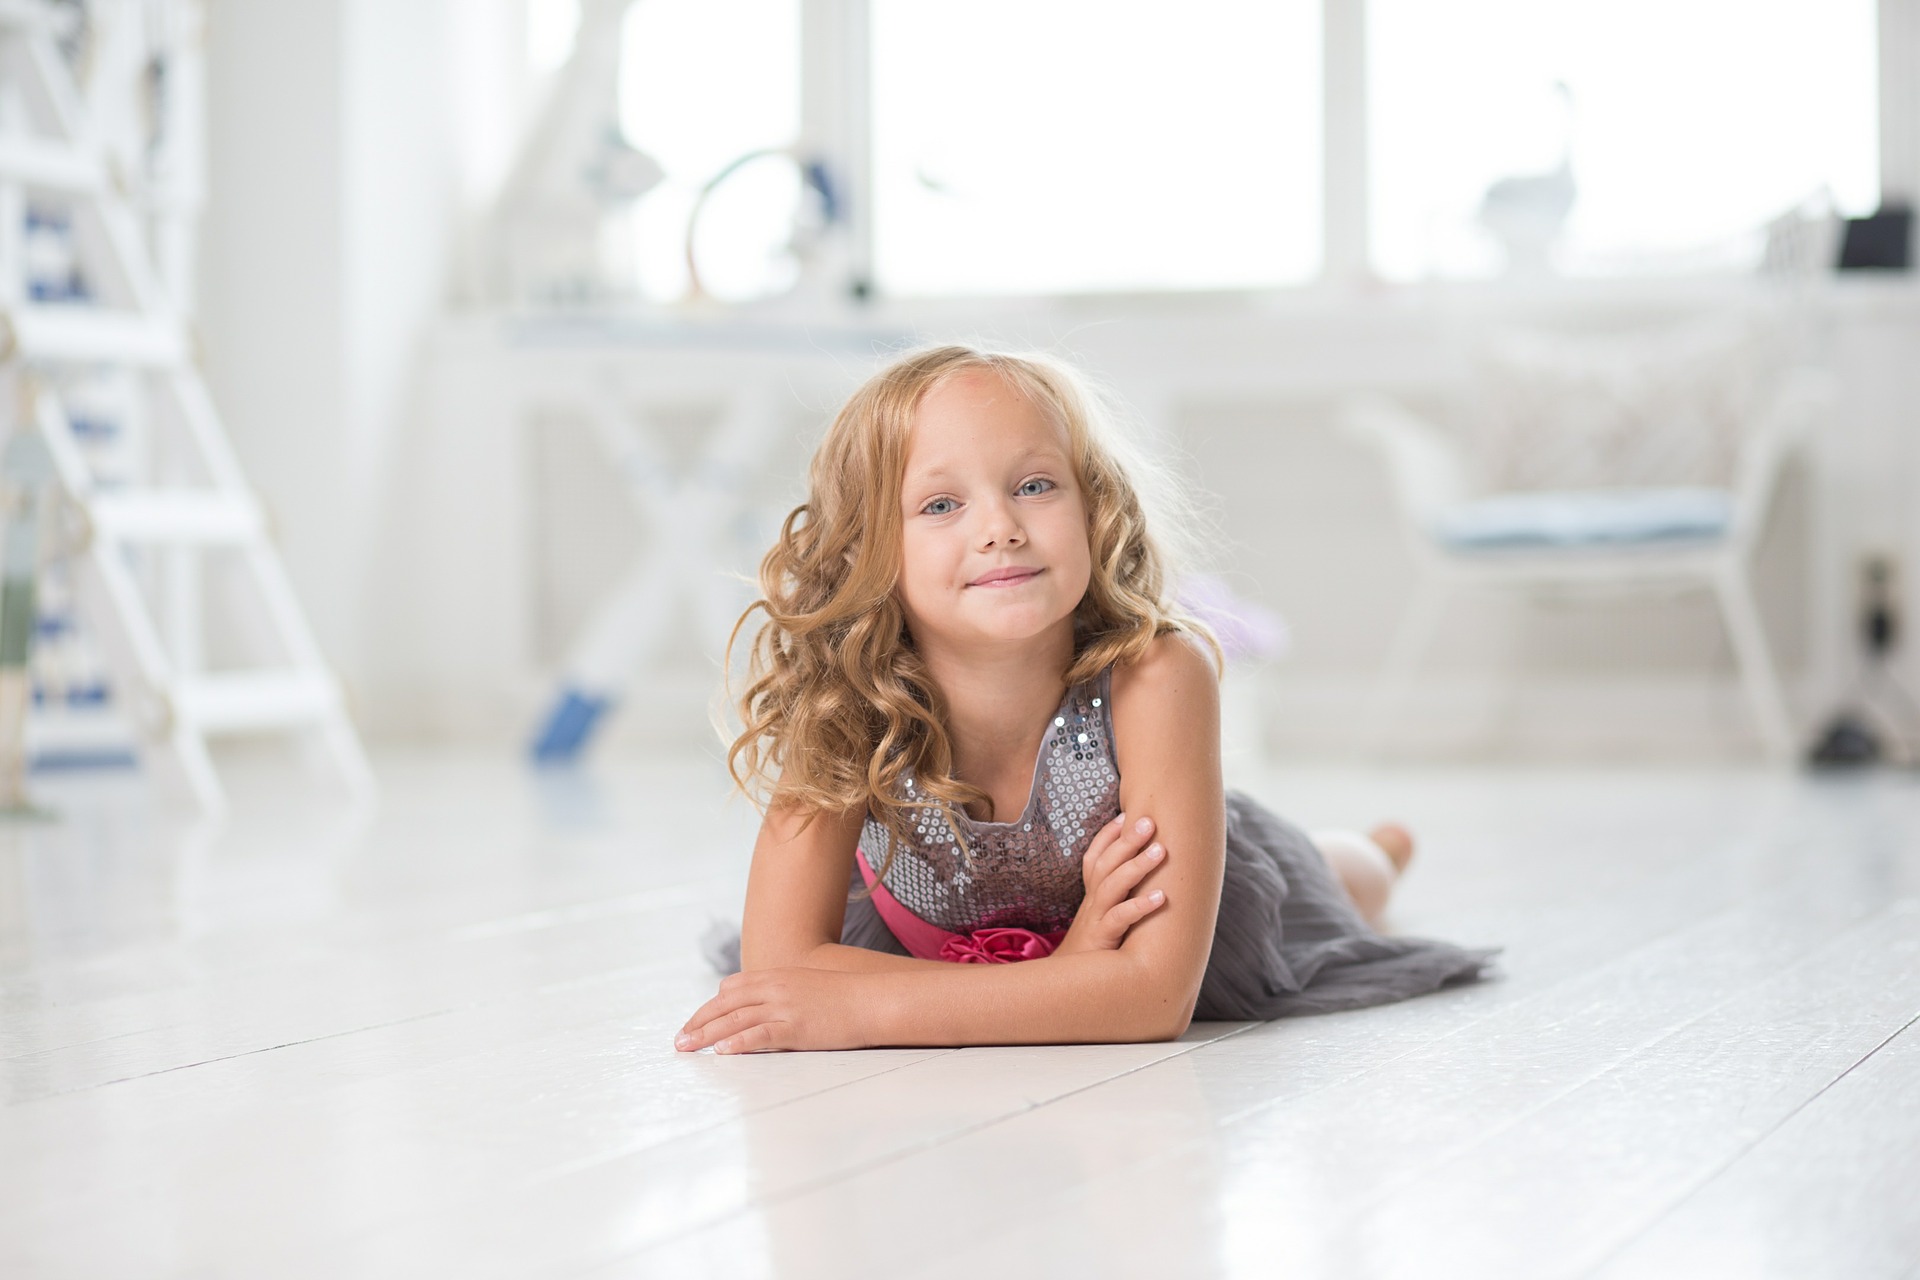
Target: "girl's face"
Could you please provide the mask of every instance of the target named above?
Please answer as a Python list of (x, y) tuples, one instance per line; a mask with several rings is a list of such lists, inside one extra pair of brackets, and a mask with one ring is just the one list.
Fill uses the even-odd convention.
[(904, 474), (902, 562), (896, 589), (916, 641), (985, 651), (1031, 640), (1063, 625), (1071, 632), (1071, 617), (1090, 584), (1091, 560), (1085, 504), (1071, 460), (1067, 432), (1021, 392), (992, 371), (977, 368), (944, 379), (922, 398), (912, 429)]

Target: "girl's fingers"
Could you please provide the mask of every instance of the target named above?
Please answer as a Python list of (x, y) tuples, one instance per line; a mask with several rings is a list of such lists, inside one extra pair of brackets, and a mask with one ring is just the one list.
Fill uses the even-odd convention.
[(1150, 818), (1141, 817), (1127, 820), (1094, 862), (1094, 871), (1098, 880), (1102, 881), (1127, 859), (1133, 857), (1152, 836), (1154, 825)]
[(730, 1016), (720, 1022), (712, 1023), (687, 1034), (685, 1038), (677, 1038), (675, 1044), (677, 1050), (691, 1052), (728, 1043), (737, 1043), (754, 1032), (755, 1028), (766, 1024), (770, 1017), (762, 1007), (741, 1011), (744, 1017)]
[(708, 1047), (724, 1037), (716, 1025), (711, 1022), (680, 1033), (675, 1039), (675, 1047), (678, 1052), (695, 1052)]
[(690, 1031), (751, 1002), (738, 985), (728, 989), (724, 985), (722, 990), (695, 1011), (682, 1027), (683, 1032)]
[(1156, 889), (1149, 893), (1128, 899), (1106, 913), (1104, 919), (1108, 926), (1117, 930), (1122, 934), (1134, 924), (1164, 904), (1165, 896), (1163, 891)]
[(763, 1006), (754, 1005), (735, 1009), (704, 1021), (696, 1020), (676, 1038), (676, 1047), (688, 1050), (695, 1050), (738, 1033), (759, 1022), (764, 1017)]
[(1110, 882), (1122, 885), (1128, 893), (1164, 861), (1164, 846), (1154, 843), (1119, 867), (1109, 878)]
[(759, 1052), (783, 1047), (777, 1031), (784, 1028), (786, 1023), (758, 1023), (738, 1033), (730, 1035), (715, 1044), (715, 1053), (728, 1054)]
[(1155, 843), (1116, 868), (1102, 881), (1097, 896), (1096, 909), (1103, 911), (1126, 899), (1146, 876), (1164, 862), (1164, 847)]
[(1125, 815), (1121, 814), (1098, 830), (1091, 841), (1083, 857), (1083, 873), (1089, 889), (1098, 884), (1108, 849), (1123, 835)]
[(1089, 844), (1087, 853), (1089, 857), (1095, 856), (1122, 833), (1126, 820), (1126, 815), (1121, 813), (1100, 828), (1094, 835)]

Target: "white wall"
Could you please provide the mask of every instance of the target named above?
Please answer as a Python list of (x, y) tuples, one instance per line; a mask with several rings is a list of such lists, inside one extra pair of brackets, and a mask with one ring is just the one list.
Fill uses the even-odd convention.
[(342, 205), (347, 159), (346, 122), (341, 108), (346, 13), (341, 3), (275, 4), (267, 0), (214, 0), (207, 15), (208, 195), (202, 226), (199, 329), (209, 383), (246, 469), (268, 507), (300, 593), (314, 617), (322, 645), (336, 659), (350, 650), (354, 637), (354, 568), (328, 535), (328, 512), (342, 506), (353, 487), (347, 458), (338, 447), (349, 404), (345, 350), (349, 300), (341, 285), (348, 269)]
[(202, 230), (200, 332), (211, 388), (251, 479), (264, 497), (290, 570), (324, 649), (357, 693), (381, 658), (385, 622), (371, 610), (393, 511), (405, 501), (392, 487), (394, 451), (414, 410), (420, 341), (449, 298), (465, 211), (483, 199), (511, 141), (511, 75), (476, 73), (476, 63), (518, 52), (508, 28), (514, 5), (476, 0), (210, 0), (207, 25), (209, 198)]

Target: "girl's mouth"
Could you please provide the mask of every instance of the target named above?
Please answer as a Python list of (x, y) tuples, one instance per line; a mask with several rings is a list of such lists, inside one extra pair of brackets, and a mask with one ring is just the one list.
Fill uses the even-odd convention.
[(968, 585), (976, 587), (989, 587), (1000, 588), (1017, 586), (1038, 576), (1044, 570), (1036, 568), (1006, 568), (992, 571)]

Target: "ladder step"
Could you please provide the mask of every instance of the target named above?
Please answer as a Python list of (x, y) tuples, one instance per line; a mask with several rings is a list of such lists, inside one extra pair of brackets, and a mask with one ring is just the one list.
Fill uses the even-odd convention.
[(248, 495), (213, 492), (128, 491), (96, 493), (85, 499), (84, 507), (97, 536), (123, 542), (175, 544), (241, 544), (264, 531), (264, 520), (258, 504)]
[(91, 193), (101, 189), (103, 174), (99, 164), (68, 146), (31, 138), (10, 137), (0, 140), (0, 180), (75, 193)]
[(177, 716), (199, 733), (225, 733), (285, 728), (318, 722), (340, 711), (340, 696), (337, 684), (327, 672), (315, 670), (286, 669), (236, 671), (201, 675), (180, 681), (171, 698)]
[(183, 327), (169, 318), (153, 317), (78, 304), (57, 306), (23, 305), (14, 308), (3, 318), (19, 356), (27, 360), (101, 364), (118, 363), (152, 366), (176, 366), (184, 362), (189, 352)]

